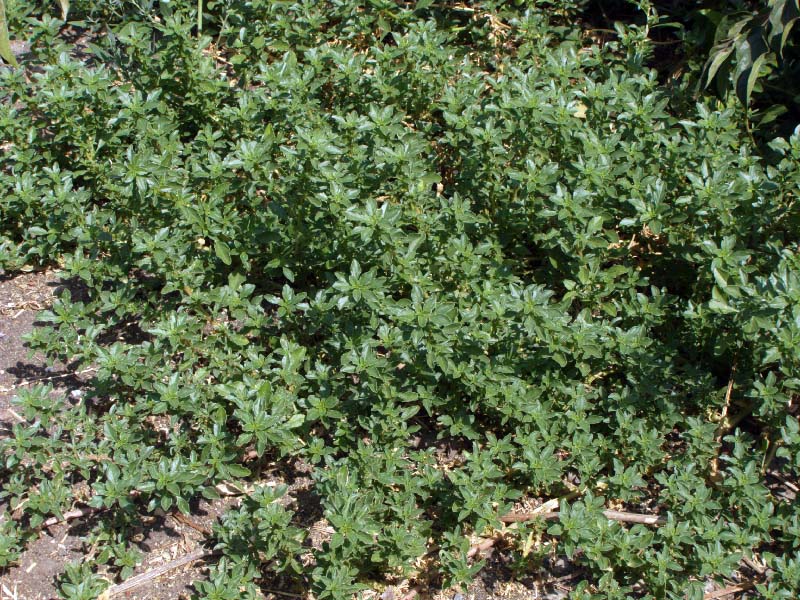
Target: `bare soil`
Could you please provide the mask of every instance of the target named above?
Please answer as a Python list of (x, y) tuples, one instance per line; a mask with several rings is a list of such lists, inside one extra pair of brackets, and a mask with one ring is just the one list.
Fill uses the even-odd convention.
[(23, 339), (33, 328), (38, 312), (50, 305), (57, 282), (57, 275), (51, 271), (21, 274), (13, 278), (6, 277), (0, 278), (0, 420), (4, 423), (14, 420), (13, 414), (9, 412), (11, 399), (17, 394), (17, 389), (38, 380), (58, 374), (55, 369), (48, 369), (42, 356), (31, 357)]

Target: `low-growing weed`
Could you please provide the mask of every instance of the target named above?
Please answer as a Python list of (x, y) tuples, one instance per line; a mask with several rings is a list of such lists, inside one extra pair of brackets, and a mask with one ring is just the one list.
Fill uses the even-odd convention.
[[(126, 577), (138, 558), (126, 534), (138, 513), (191, 509), (192, 499), (215, 497), (218, 484), (255, 479), (255, 463), (301, 461), (313, 466), (313, 492), (332, 534), (314, 548), (284, 489), (259, 486), (213, 529), (218, 560), (195, 590), (201, 598), (254, 598), (266, 573), (282, 573), (321, 599), (347, 598), (371, 586), (416, 577), (442, 585), (466, 585), (484, 565), (471, 546), (502, 531), (519, 570), (539, 568), (546, 553), (569, 557), (585, 574), (574, 598), (699, 598), (709, 582), (738, 576), (743, 558), (756, 556), (767, 567), (756, 588), (767, 598), (794, 598), (800, 587), (797, 507), (768, 474), (796, 477), (800, 452), (797, 416), (800, 364), (800, 133), (772, 140), (767, 153), (753, 146), (737, 99), (673, 103), (648, 65), (647, 29), (620, 25), (620, 36), (601, 46), (562, 19), (583, 5), (573, 1), (550, 13), (542, 2), (206, 1), (200, 31), (194, 2), (74, 2), (69, 15), (92, 39), (80, 58), (63, 35), (64, 23), (33, 9), (14, 34), (33, 40), (24, 68), (3, 68), (0, 112), (0, 268), (57, 264), (86, 290), (81, 296), (62, 293), (30, 336), (31, 348), (93, 370), (83, 401), (53, 400), (50, 388), (31, 388), (16, 399), (23, 420), (1, 444), (3, 497), (16, 517), (0, 528), (0, 565), (12, 565), (44, 520), (72, 508), (79, 484), (92, 490), (86, 504), (106, 512), (91, 535), (104, 549), (93, 562), (67, 568), (59, 588), (64, 598), (90, 598), (102, 591), (101, 573)], [(563, 497), (557, 519), (509, 528), (500, 518), (531, 502)], [(659, 526), (609, 521), (609, 509), (660, 515)]]

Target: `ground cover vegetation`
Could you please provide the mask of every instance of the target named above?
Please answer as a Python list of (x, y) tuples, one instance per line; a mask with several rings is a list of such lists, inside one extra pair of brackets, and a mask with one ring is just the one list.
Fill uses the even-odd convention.
[[(129, 535), (143, 514), (160, 509), (190, 513), (195, 499), (214, 496), (223, 481), (246, 487), (266, 464), (313, 464), (314, 496), (334, 533), (320, 548), (312, 548), (283, 488), (259, 485), (215, 527), (209, 578), (196, 585), (197, 598), (254, 598), (268, 573), (285, 573), (318, 598), (342, 599), (406, 576), (444, 586), (466, 584), (484, 564), (471, 545), (504, 530), (504, 544), (522, 574), (550, 556), (564, 556), (583, 572), (573, 598), (701, 598), (711, 581), (723, 586), (746, 562), (763, 567), (754, 574), (755, 593), (765, 598), (795, 598), (800, 592), (800, 512), (791, 492), (800, 461), (797, 409), (800, 390), (800, 144), (791, 81), (780, 77), (796, 65), (792, 33), (756, 56), (740, 46), (709, 65), (727, 46), (713, 32), (728, 27), (712, 9), (670, 15), (645, 1), (617, 7), (631, 18), (603, 27), (583, 21), (603, 7), (580, 1), (526, 2), (330, 1), (72, 2), (66, 27), (58, 4), (6, 2), (10, 35), (32, 43), (20, 67), (1, 70), (0, 265), (6, 272), (58, 263), (75, 285), (62, 293), (30, 338), (31, 347), (80, 368), (96, 368), (82, 398), (53, 398), (47, 385), (21, 389), (15, 404), (22, 419), (0, 446), (5, 514), (0, 527), (0, 565), (11, 565), (45, 521), (79, 505), (104, 509), (86, 543), (100, 545), (92, 560), (66, 569), (60, 588), (65, 598), (94, 598), (114, 577), (127, 578), (138, 557)], [(507, 513), (559, 497), (558, 517), (503, 525)], [(660, 516), (658, 526), (608, 520), (607, 509)], [(680, 74), (658, 59), (666, 46), (683, 60)], [(740, 65), (764, 55), (753, 78)], [(727, 78), (718, 91), (705, 85), (723, 72)], [(64, 32), (90, 32), (83, 46)]]

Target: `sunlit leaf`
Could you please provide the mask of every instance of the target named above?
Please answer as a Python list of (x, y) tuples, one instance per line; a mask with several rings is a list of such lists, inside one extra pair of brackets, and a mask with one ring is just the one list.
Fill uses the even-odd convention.
[(5, 0), (0, 0), (0, 57), (6, 62), (15, 67), (17, 67), (18, 63), (14, 54), (11, 49), (9, 34), (7, 23)]

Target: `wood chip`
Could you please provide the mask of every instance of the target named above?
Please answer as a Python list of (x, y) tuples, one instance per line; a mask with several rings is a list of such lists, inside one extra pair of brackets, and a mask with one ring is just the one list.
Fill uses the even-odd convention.
[(98, 600), (108, 600), (113, 597), (131, 590), (140, 586), (163, 575), (168, 572), (190, 564), (195, 561), (211, 555), (213, 552), (204, 548), (199, 548), (185, 555), (158, 566), (146, 572), (132, 577), (120, 584), (112, 586), (99, 596)]
[(722, 589), (707, 593), (703, 596), (703, 600), (712, 600), (735, 594), (752, 589), (756, 586), (753, 582), (744, 582), (739, 584), (733, 585)]

